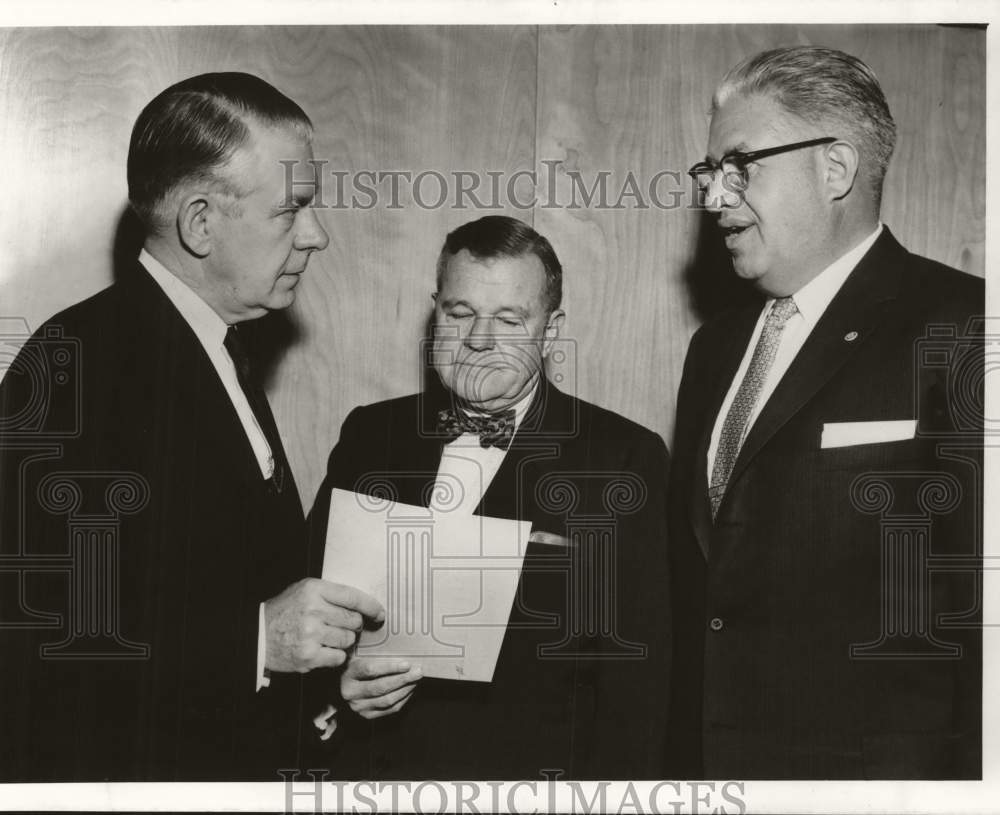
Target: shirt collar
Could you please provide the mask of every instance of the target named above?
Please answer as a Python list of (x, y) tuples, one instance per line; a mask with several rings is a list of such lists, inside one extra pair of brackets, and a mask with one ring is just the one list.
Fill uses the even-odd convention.
[(515, 431), (518, 429), (533, 402), (540, 385), (540, 379), (543, 374), (540, 374), (530, 392), (517, 403), (515, 404), (514, 409), (515, 413), (514, 424)]
[(217, 348), (223, 345), (228, 326), (222, 318), (190, 287), (143, 248), (139, 255), (139, 261), (153, 278), (190, 326), (206, 349), (210, 347)]
[(836, 260), (792, 296), (799, 312), (808, 324), (815, 325), (850, 274), (877, 239), (884, 229), (880, 221), (874, 232), (855, 247)]

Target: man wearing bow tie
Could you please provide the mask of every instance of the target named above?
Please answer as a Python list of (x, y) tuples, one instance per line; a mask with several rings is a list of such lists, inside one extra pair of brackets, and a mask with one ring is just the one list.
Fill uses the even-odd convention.
[(676, 649), (671, 720), (673, 775), (715, 778), (976, 778), (980, 775), (981, 604), (982, 344), (983, 281), (907, 252), (880, 221), (879, 204), (897, 129), (872, 69), (853, 56), (832, 49), (802, 46), (760, 53), (732, 69), (715, 92), (706, 158), (691, 168), (732, 257), (733, 270), (760, 293), (760, 301), (710, 320), (691, 340), (679, 393), (674, 466), (670, 489)]
[[(345, 421), (311, 520), (323, 537), (331, 488), (364, 491), (367, 482), (391, 483), (397, 501), (464, 513), (531, 521), (533, 533), (492, 683), (421, 679), (418, 661), (351, 659), (342, 676), (338, 728), (328, 765), (347, 778), (541, 778), (545, 769), (571, 777), (654, 777), (660, 774), (669, 641), (664, 502), (668, 452), (659, 436), (615, 414), (561, 392), (545, 376), (544, 365), (563, 325), (561, 265), (548, 241), (520, 220), (490, 215), (459, 227), (448, 236), (438, 261), (431, 360), (439, 378), (424, 393), (356, 409)], [(588, 526), (601, 541), (598, 545), (581, 531)], [(460, 484), (458, 496), (445, 485)]]

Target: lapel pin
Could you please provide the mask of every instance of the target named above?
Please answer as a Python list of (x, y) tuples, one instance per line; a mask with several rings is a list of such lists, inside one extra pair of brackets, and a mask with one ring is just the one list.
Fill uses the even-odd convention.
[(852, 342), (856, 340), (859, 336), (857, 331), (849, 331), (844, 337), (845, 342)]

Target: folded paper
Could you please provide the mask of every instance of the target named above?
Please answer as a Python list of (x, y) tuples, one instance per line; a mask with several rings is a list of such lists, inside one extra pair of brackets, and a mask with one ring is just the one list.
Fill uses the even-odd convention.
[(491, 681), (511, 610), (531, 530), (530, 522), (443, 512), (337, 489), (332, 492), (323, 568), (323, 579), (357, 587), (378, 599), (386, 607), (387, 619), (379, 629), (362, 631), (354, 658), (399, 657), (420, 665), (424, 676), (475, 681)]

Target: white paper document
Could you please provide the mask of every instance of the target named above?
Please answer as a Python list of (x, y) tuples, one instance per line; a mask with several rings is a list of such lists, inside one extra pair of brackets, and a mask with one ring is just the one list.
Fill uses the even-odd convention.
[(337, 489), (332, 492), (323, 568), (323, 579), (356, 587), (372, 595), (386, 607), (387, 619), (380, 629), (361, 633), (355, 657), (399, 657), (422, 666), (423, 676), (491, 682), (512, 606), (531, 529), (529, 522), (437, 511)]

